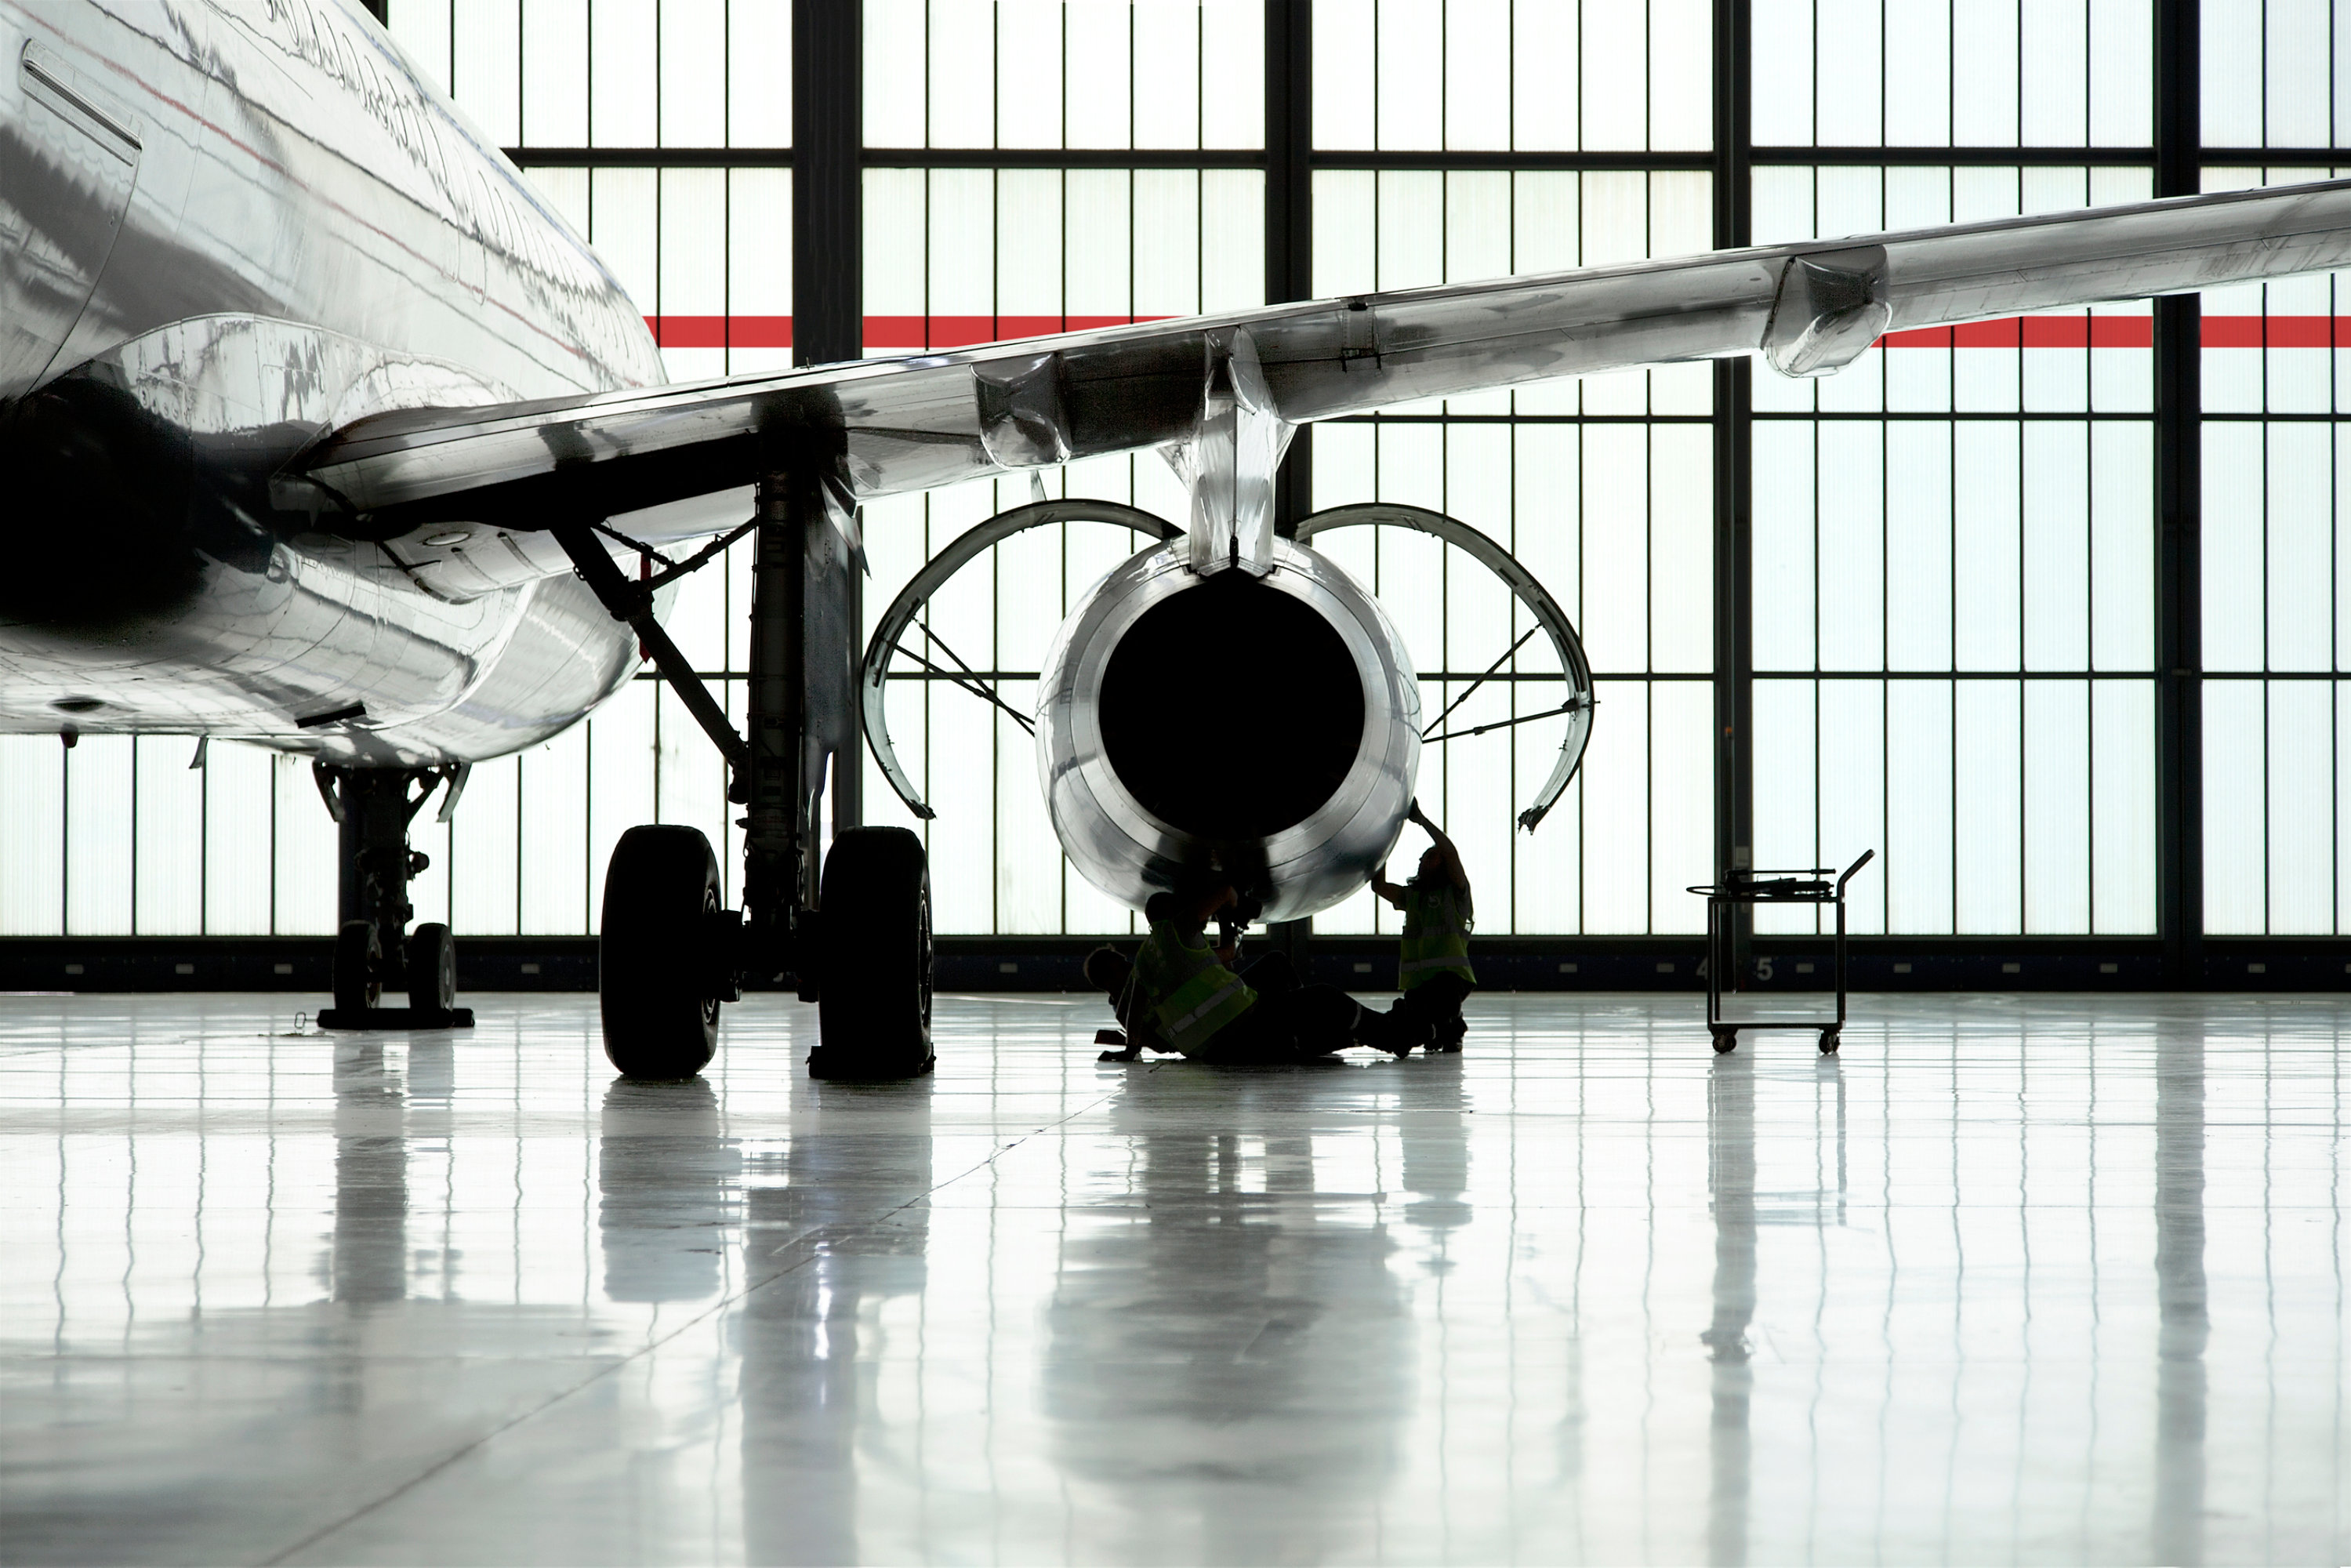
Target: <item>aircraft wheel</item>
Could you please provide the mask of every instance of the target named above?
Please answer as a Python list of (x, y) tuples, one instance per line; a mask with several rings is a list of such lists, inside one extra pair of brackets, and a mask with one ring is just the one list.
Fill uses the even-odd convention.
[(823, 952), (819, 1008), (820, 1043), (808, 1059), (810, 1076), (826, 1079), (895, 1079), (919, 1075), (935, 1066), (930, 1033), (932, 1004), (932, 940), (926, 856), (919, 837), (902, 827), (864, 827), (843, 831), (835, 837), (822, 871), (820, 929)]
[(331, 967), (331, 988), (335, 1009), (347, 1014), (377, 1008), (381, 998), (381, 952), (374, 923), (361, 920), (343, 923), (339, 931)]
[(420, 924), (408, 938), (408, 991), (411, 1009), (419, 1011), (448, 1011), (455, 1002), (455, 957), (453, 934), (447, 925), (437, 923)]
[(600, 931), (600, 988), (605, 1053), (614, 1067), (628, 1079), (682, 1080), (696, 1075), (715, 1055), (720, 1002), (704, 981), (708, 956), (698, 949), (720, 904), (718, 865), (705, 837), (695, 828), (673, 825), (640, 825), (622, 834), (609, 862)]

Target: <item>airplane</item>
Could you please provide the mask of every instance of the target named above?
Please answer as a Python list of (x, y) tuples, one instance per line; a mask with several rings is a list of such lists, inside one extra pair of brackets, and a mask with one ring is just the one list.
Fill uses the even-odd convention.
[[(824, 780), (865, 740), (917, 816), (929, 811), (893, 758), (880, 694), (924, 600), (959, 566), (1021, 528), (1092, 519), (1157, 537), (1089, 591), (1060, 629), (1033, 720), (1040, 777), (1059, 841), (1085, 876), (1127, 903), (1203, 874), (1233, 882), (1258, 920), (1309, 915), (1363, 886), (1399, 839), (1424, 737), (1413, 661), (1378, 602), (1311, 541), (1327, 528), (1377, 523), (1434, 532), (1501, 574), (1560, 654), (1565, 739), (1522, 824), (1532, 829), (1579, 766), (1592, 724), (1591, 674), (1556, 603), (1507, 552), (1456, 519), (1410, 507), (1340, 508), (1277, 536), (1273, 478), (1297, 425), (1431, 397), (1666, 362), (1755, 355), (1790, 377), (1832, 373), (1887, 333), (2351, 267), (2351, 182), (2331, 182), (1299, 303), (926, 354), (669, 385), (644, 319), (603, 263), (352, 0), (0, 0), (0, 470), (9, 475), (13, 570), (0, 577), (0, 731), (216, 735), (308, 757), (341, 836), (333, 1028), (462, 1024), (448, 927), (410, 924), (408, 824), (438, 790), (446, 817), (472, 764), (542, 742), (590, 712), (650, 656), (727, 759), (747, 831), (742, 908), (723, 908), (715, 852), (695, 829), (648, 824), (624, 833), (611, 858), (600, 924), (603, 1043), (625, 1076), (691, 1077), (714, 1056), (721, 1008), (748, 982), (789, 981), (820, 1009), (814, 1075), (894, 1078), (931, 1066), (928, 873), (918, 837), (888, 826), (821, 831)], [(861, 653), (849, 612), (863, 500), (1152, 448), (1173, 462), (1191, 498), (1183, 524), (1105, 502), (1043, 501), (989, 520), (924, 568)], [(670, 587), (747, 536), (756, 551), (747, 728), (734, 728), (662, 628)], [(1188, 748), (1159, 715), (1207, 648), (1281, 671), (1279, 705), (1221, 709), (1217, 755)]]

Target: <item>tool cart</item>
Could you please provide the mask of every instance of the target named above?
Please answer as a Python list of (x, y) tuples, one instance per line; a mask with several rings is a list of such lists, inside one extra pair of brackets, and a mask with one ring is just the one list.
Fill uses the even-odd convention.
[[(1836, 1052), (1847, 1012), (1847, 939), (1845, 897), (1847, 883), (1876, 856), (1874, 848), (1865, 852), (1831, 883), (1834, 867), (1733, 872), (1721, 884), (1691, 886), (1688, 890), (1708, 899), (1708, 1024), (1717, 1054), (1735, 1050), (1739, 1030), (1774, 1029), (1818, 1030), (1820, 1052)], [(1802, 904), (1834, 906), (1834, 1018), (1799, 1017), (1726, 1018), (1724, 1011), (1725, 977), (1731, 974), (1731, 938), (1735, 906), (1766, 904)]]

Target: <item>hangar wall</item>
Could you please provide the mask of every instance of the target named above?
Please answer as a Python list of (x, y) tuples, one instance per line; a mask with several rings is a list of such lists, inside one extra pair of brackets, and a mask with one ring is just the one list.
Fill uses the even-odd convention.
[[(1897, 339), (1819, 384), (1753, 377), (1754, 850), (1761, 863), (1808, 863), (1879, 846), (1884, 872), (1856, 884), (1856, 931), (2051, 936), (2154, 932), (2160, 874), (2154, 329), (2145, 305)], [(1713, 7), (1688, 0), (1580, 8), (1551, 0), (1323, 0), (1313, 7), (1312, 290), (1322, 295), (1706, 249), (1719, 168), (1748, 167), (1752, 238), (1766, 241), (2132, 199), (2155, 188), (2155, 5), (1980, 8), (1756, 0), (1741, 163), (1714, 146)], [(863, 287), (867, 349), (881, 353), (1261, 302), (1266, 296), (1264, 7), (865, 1)], [(1536, 723), (1438, 749), (1422, 788), (1477, 868), (1486, 934), (1688, 932), (1712, 862), (1717, 379), (1683, 366), (1336, 422), (1313, 433), (1311, 505), (1384, 497), (1447, 508), (1513, 546), (1562, 598), (1585, 634), (1605, 704), (1583, 777), (1537, 835), (1509, 822), (1555, 741)], [(392, 0), (393, 34), (598, 246), (643, 305), (680, 379), (778, 365), (792, 355), (789, 6), (761, 0)], [(2200, 866), (2206, 928), (2219, 935), (2351, 932), (2351, 540), (2346, 534), (2335, 279), (2211, 293), (2204, 301)], [(324, 933), (333, 915), (332, 836), (301, 766), (229, 745), (190, 773), (183, 739), (1, 740), (0, 932)], [(479, 935), (590, 931), (608, 847), (626, 825), (659, 817), (731, 837), (717, 761), (659, 684), (647, 679), (551, 746), (478, 769), (454, 831), (427, 830), (419, 914)], [(1125, 929), (1125, 917), (1062, 865), (1036, 796), (1025, 737), (961, 692), (909, 680), (893, 693), (893, 734), (941, 816), (928, 826), (943, 932), (1019, 934)], [(2207, 189), (2328, 173), (2351, 107), (2351, 22), (2318, 4), (2204, 4), (2201, 75)], [(1134, 541), (1082, 528), (1023, 537), (941, 596), (932, 627), (1019, 703), (1060, 612)], [(1525, 628), (1495, 589), (1431, 540), (1333, 537), (1331, 550), (1378, 588), (1422, 662), (1433, 714)], [(870, 616), (933, 549), (1031, 488), (989, 482), (872, 507)], [(696, 664), (728, 678), (742, 670), (747, 560), (688, 581), (673, 624)], [(1181, 515), (1177, 488), (1156, 459), (1115, 459), (1043, 476), (1049, 494), (1099, 495)], [(1461, 711), (1470, 724), (1541, 710), (1544, 670), (1531, 644)], [(1316, 923), (1331, 933), (1377, 928), (1362, 898)], [(907, 820), (869, 768), (866, 820)]]

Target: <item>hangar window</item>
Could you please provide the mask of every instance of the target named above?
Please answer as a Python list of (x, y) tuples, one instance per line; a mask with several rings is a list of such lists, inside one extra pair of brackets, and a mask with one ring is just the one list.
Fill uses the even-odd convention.
[[(2215, 935), (2322, 935), (2351, 933), (2351, 383), (2346, 383), (2346, 348), (2351, 348), (2351, 303), (2342, 274), (2207, 292), (2202, 357), (2205, 420), (2201, 596), (2205, 929)], [(2206, 168), (2207, 188), (2226, 189), (2343, 175), (2344, 168), (2267, 164)], [(2308, 134), (2320, 103), (2273, 110), (2293, 134)], [(2283, 84), (2304, 92), (2310, 75), (2300, 68)]]
[[(1514, 830), (1513, 815), (1557, 748), (1556, 727), (1540, 721), (1428, 749), (1418, 789), (1475, 869), (1480, 931), (1639, 934), (1699, 929), (1704, 911), (1683, 889), (1706, 878), (1711, 861), (1711, 389), (1708, 367), (1692, 365), (1528, 386), (1316, 426), (1311, 449), (1316, 508), (1377, 499), (1422, 505), (1457, 517), (1510, 548), (1553, 592), (1580, 631), (1599, 686), (1594, 752), (1559, 806), (1532, 835)], [(1315, 294), (1395, 288), (1702, 251), (1708, 246), (1709, 176), (1695, 170), (1324, 170), (1315, 176)], [(1379, 594), (1423, 670), (1423, 710), (1447, 709), (1530, 623), (1498, 581), (1457, 551), (1408, 530), (1379, 528), (1336, 534), (1319, 545)], [(1556, 700), (1552, 650), (1538, 637), (1468, 697), (1447, 726), (1461, 729), (1544, 711)], [(1316, 920), (1318, 931), (1395, 932), (1397, 917), (1365, 892)]]
[[(2155, 929), (2152, 413), (2150, 309), (2141, 303), (1893, 337), (1835, 377), (1814, 382), (1755, 376), (1757, 852), (1765, 864), (1820, 863), (1883, 845), (1882, 873), (1855, 885), (1855, 929), (1914, 933), (2149, 933)], [(2146, 199), (2147, 168), (1907, 163), (1761, 168), (1755, 180), (1757, 239), (1783, 240)], [(1762, 911), (1761, 929), (1813, 929), (1811, 912)]]
[[(1531, 838), (1508, 819), (1547, 744), (1531, 726), (1431, 752), (1422, 789), (1471, 858), (1486, 934), (1690, 931), (1713, 857), (1714, 477), (1728, 429), (1752, 442), (1756, 857), (1767, 862), (1883, 857), (1855, 887), (1857, 932), (2147, 933), (2160, 917), (2162, 802), (2195, 799), (2201, 927), (2218, 935), (2351, 932), (2351, 616), (2340, 280), (2212, 291), (2202, 298), (2197, 796), (2161, 753), (2165, 609), (2158, 576), (2154, 313), (2133, 305), (1896, 338), (1818, 383), (1754, 372), (1746, 423), (1700, 366), (1526, 388), (1319, 426), (1301, 444), (1314, 506), (1386, 497), (1450, 511), (1514, 549), (1583, 630), (1603, 703), (1580, 781)], [(2155, 193), (2152, 3), (2009, 6), (1754, 0), (1748, 124), (1717, 146), (1711, 7), (1687, 0), (1322, 0), (1312, 8), (1312, 289), (1336, 293), (1695, 251), (1717, 244), (1718, 176), (1743, 166), (1756, 242), (2135, 200)], [(863, 292), (867, 350), (905, 351), (1260, 303), (1266, 297), (1269, 167), (1264, 6), (865, 0)], [(770, 368), (792, 357), (790, 6), (777, 0), (391, 0), (394, 38), (595, 246), (643, 308), (674, 378)], [(300, 766), (227, 745), (190, 773), (182, 739), (0, 740), (0, 932), (298, 932), (332, 928), (332, 835)], [(454, 831), (425, 827), (418, 914), (470, 933), (587, 931), (611, 841), (635, 821), (695, 821), (719, 841), (731, 899), (741, 862), (719, 764), (664, 687), (644, 680), (550, 746), (478, 768)], [(936, 682), (893, 702), (900, 754), (941, 815), (925, 825), (944, 932), (1126, 930), (1128, 919), (1063, 865), (1036, 794), (1026, 736)], [(2294, 0), (2203, 0), (2200, 96), (2207, 189), (2340, 173), (2351, 91), (2325, 10)], [(1022, 534), (940, 595), (932, 625), (1024, 706), (1060, 614), (1141, 540), (1096, 528)], [(1331, 538), (1329, 550), (1381, 593), (1423, 666), (1426, 711), (1441, 711), (1504, 645), (1505, 604), (1433, 542), (1366, 528)], [(1031, 497), (1024, 477), (870, 507), (868, 613), (964, 528)], [(684, 582), (672, 628), (739, 710), (748, 559)], [(1174, 478), (1153, 456), (1074, 464), (1037, 482), (1181, 516)], [(1493, 682), (1462, 709), (1476, 723), (1524, 712), (1532, 678)], [(1328, 931), (1384, 929), (1362, 899), (1322, 918)], [(867, 820), (903, 820), (869, 769)], [(1504, 672), (1540, 676), (1538, 638)]]

